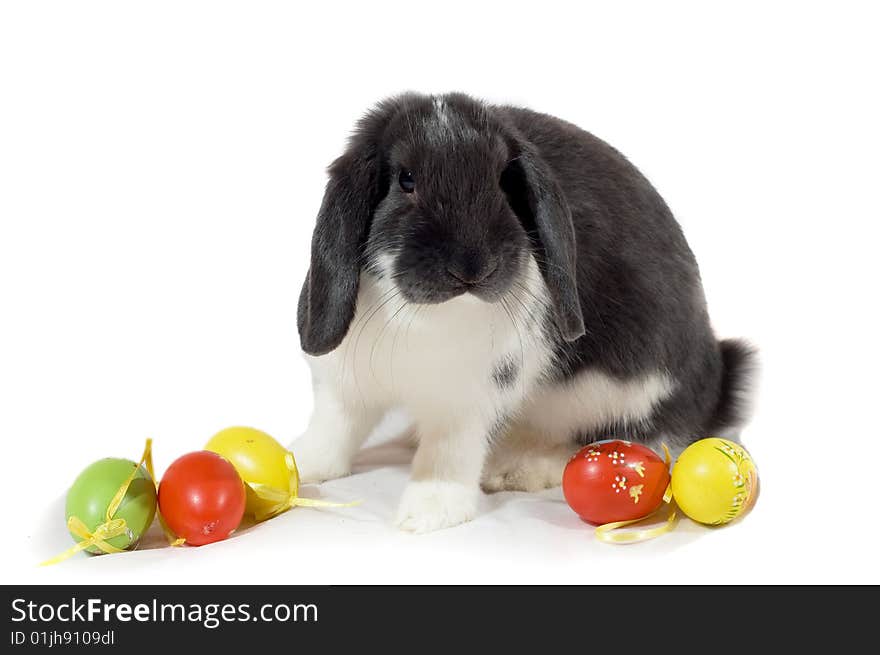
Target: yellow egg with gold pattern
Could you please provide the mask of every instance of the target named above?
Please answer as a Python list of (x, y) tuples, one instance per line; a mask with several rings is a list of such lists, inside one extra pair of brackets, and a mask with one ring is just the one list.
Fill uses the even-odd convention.
[(683, 513), (693, 520), (708, 525), (723, 525), (744, 514), (754, 502), (758, 491), (758, 478), (757, 469), (749, 453), (740, 445), (728, 440), (713, 437), (697, 441), (684, 450), (673, 467), (671, 481), (673, 497)]

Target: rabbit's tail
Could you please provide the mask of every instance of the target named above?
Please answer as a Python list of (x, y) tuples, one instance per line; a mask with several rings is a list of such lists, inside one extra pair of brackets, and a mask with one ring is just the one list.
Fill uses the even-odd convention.
[(758, 370), (758, 350), (746, 341), (734, 339), (720, 341), (720, 347), (723, 369), (719, 399), (710, 426), (709, 434), (714, 436), (720, 433), (737, 433), (750, 417), (752, 412), (754, 391)]

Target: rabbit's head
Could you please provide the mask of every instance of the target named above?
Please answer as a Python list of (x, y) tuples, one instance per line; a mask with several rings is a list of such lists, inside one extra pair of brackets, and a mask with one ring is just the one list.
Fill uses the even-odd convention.
[(311, 354), (323, 354), (335, 348), (344, 339), (355, 310), (360, 273), (364, 269), (378, 276), (387, 276), (405, 299), (414, 303), (440, 303), (466, 293), (486, 302), (495, 302), (519, 282), (529, 257), (534, 256), (543, 275), (561, 335), (570, 341), (584, 333), (575, 280), (575, 240), (570, 211), (563, 192), (549, 167), (499, 111), (460, 93), (430, 97), (408, 93), (381, 103), (360, 121), (345, 153), (331, 165), (329, 180), (313, 237), (310, 269), (300, 297), (299, 326), (303, 350)]

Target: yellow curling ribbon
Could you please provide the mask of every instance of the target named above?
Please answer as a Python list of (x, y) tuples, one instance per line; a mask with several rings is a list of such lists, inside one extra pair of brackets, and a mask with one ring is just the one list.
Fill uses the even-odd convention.
[[(614, 532), (621, 528), (645, 521), (654, 517), (664, 509), (663, 505), (650, 514), (642, 518), (606, 523), (595, 528), (596, 538), (603, 542), (621, 544), (642, 542), (656, 537), (671, 531), (677, 523), (677, 512), (675, 506), (671, 504), (673, 498), (671, 482), (667, 485), (663, 498), (664, 503), (672, 508), (664, 524), (655, 527), (619, 532)], [(671, 463), (671, 456), (666, 444), (662, 443), (667, 469)]]
[(133, 467), (132, 471), (116, 492), (108, 505), (105, 515), (105, 521), (97, 526), (93, 532), (89, 531), (87, 526), (76, 516), (69, 517), (67, 523), (68, 530), (83, 540), (79, 542), (59, 555), (41, 563), (41, 567), (55, 564), (65, 560), (83, 550), (94, 546), (106, 553), (118, 553), (124, 551), (109, 544), (107, 540), (125, 533), (127, 527), (125, 519), (119, 518), (113, 518), (137, 473), (139, 467), (149, 460), (148, 471), (152, 477), (151, 449), (153, 440), (147, 439), (144, 451), (138, 463)]
[[(641, 522), (653, 517), (665, 507), (662, 506), (647, 516), (637, 519), (607, 523), (597, 527), (595, 531), (596, 537), (602, 542), (620, 544), (642, 542), (657, 537), (672, 530), (677, 522), (677, 513), (675, 507), (671, 505), (671, 511), (665, 523), (656, 527), (620, 532), (614, 532), (615, 530)], [(663, 499), (666, 504), (670, 504), (672, 500), (671, 485), (668, 485), (664, 494)]]
[(362, 501), (355, 501), (347, 503), (339, 503), (299, 497), (298, 493), (299, 483), (299, 473), (292, 453), (285, 452), (285, 463), (290, 473), (288, 490), (283, 490), (259, 483), (247, 483), (257, 497), (271, 504), (255, 512), (255, 519), (259, 522), (272, 517), (294, 506), (325, 507), (348, 507), (357, 505)]
[[(185, 539), (176, 536), (167, 525), (157, 505), (156, 514), (163, 532), (169, 545), (173, 547), (181, 546), (185, 543)], [(152, 457), (152, 439), (147, 439), (147, 446), (145, 452), (144, 463), (146, 468), (156, 487), (158, 497), (159, 482), (154, 473)]]

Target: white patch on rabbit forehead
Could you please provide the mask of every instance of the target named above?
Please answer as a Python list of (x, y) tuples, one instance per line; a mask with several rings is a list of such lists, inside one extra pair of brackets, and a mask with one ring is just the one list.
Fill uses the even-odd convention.
[(445, 145), (453, 143), (457, 140), (476, 140), (480, 134), (453, 111), (449, 107), (441, 96), (436, 96), (432, 102), (433, 110), (430, 118), (426, 120), (425, 129), (428, 140), (432, 145)]
[(449, 118), (446, 105), (444, 99), (438, 96), (433, 99), (434, 113), (440, 125), (444, 126), (448, 126), (449, 122)]
[(529, 399), (524, 408), (523, 420), (532, 430), (566, 439), (578, 431), (599, 429), (609, 426), (620, 426), (637, 425), (649, 419), (656, 405), (670, 396), (676, 386), (674, 380), (665, 372), (656, 372), (625, 380), (616, 379), (599, 370), (585, 370), (566, 382), (543, 388)]

